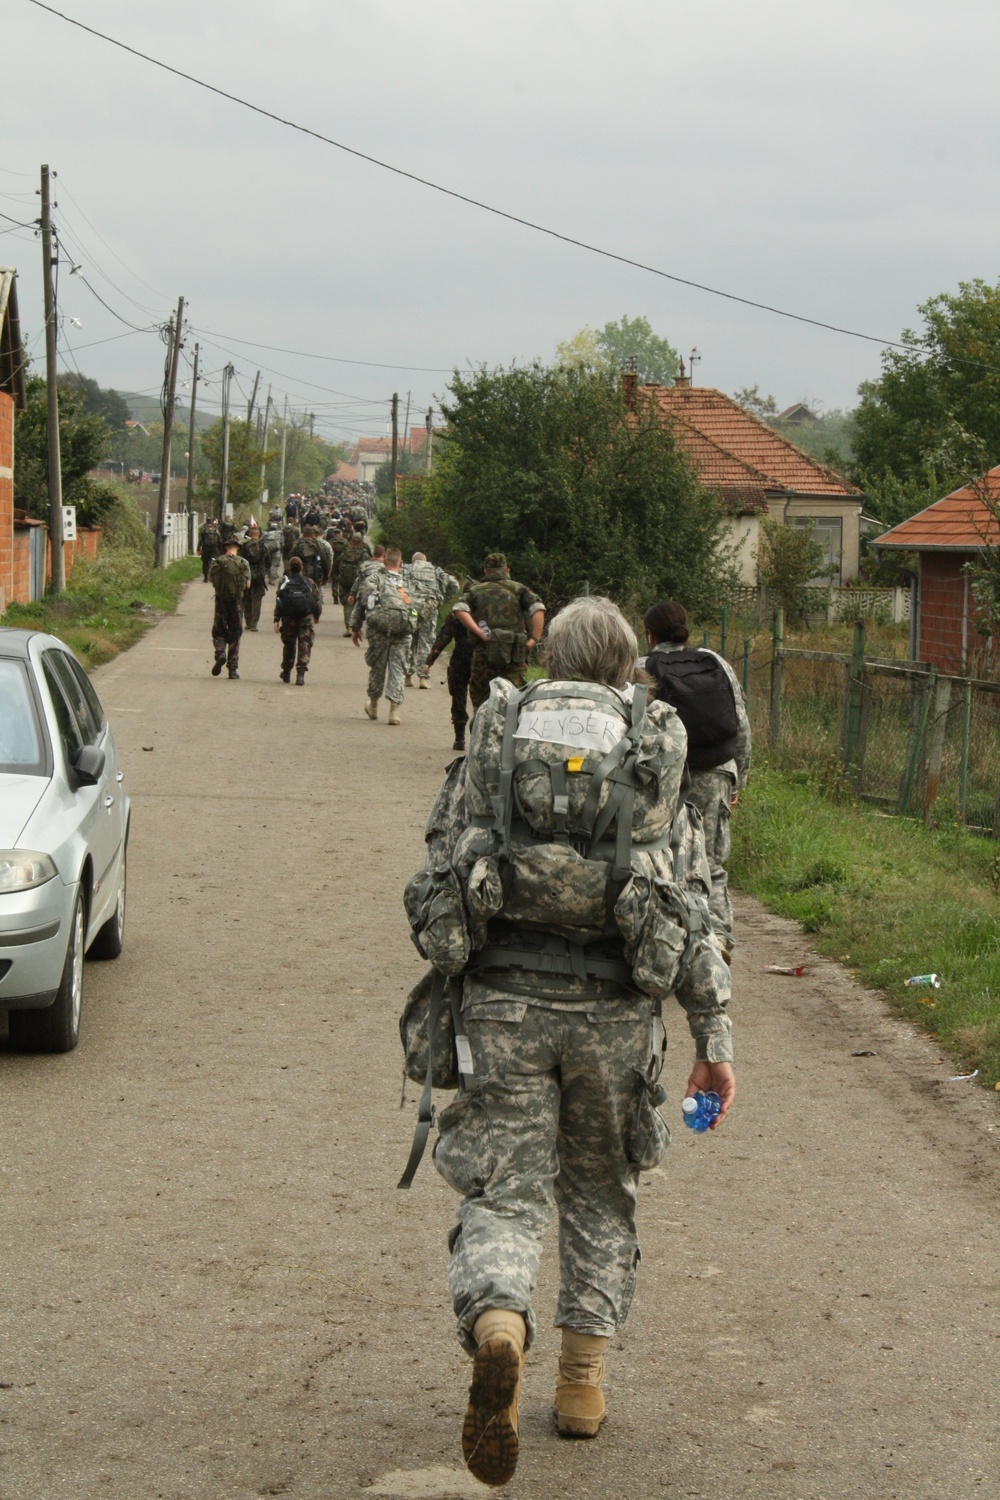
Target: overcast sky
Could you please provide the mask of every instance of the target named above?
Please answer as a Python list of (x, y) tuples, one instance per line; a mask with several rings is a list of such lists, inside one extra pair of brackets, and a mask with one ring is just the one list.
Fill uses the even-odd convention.
[[(67, 13), (181, 69), (353, 147), (495, 206), (674, 274), (816, 318), (892, 339), (918, 322), (917, 303), (973, 277), (998, 280), (998, 87), (1000, 8), (993, 0), (757, 0), (630, 0), (284, 0), (280, 6), (258, 0), (54, 0)], [(879, 372), (878, 346), (762, 313), (590, 254), (436, 193), (256, 115), (128, 55), (22, 0), (6, 0), (3, 17), (4, 85), (0, 103), (0, 212), (20, 221), (36, 217), (38, 164), (55, 169), (63, 247), (117, 314), (142, 327), (162, 322), (183, 292), (210, 382), (198, 400), (218, 405), (218, 371), (230, 355), (247, 394), (256, 368), (329, 436), (382, 432), (393, 389), (418, 417), (445, 388), (454, 365), (552, 359), (556, 344), (583, 325), (642, 314), (683, 353), (702, 351), (695, 381), (731, 392), (756, 383), (783, 406), (805, 395), (830, 407), (853, 405), (858, 382)], [(129, 333), (63, 265), (60, 292), (65, 337), (83, 371), (116, 388), (156, 391), (164, 352), (155, 333)], [(34, 341), (42, 328), (39, 243), (0, 218), (0, 261), (18, 265), (22, 321)], [(371, 368), (255, 349), (237, 339), (393, 368)]]

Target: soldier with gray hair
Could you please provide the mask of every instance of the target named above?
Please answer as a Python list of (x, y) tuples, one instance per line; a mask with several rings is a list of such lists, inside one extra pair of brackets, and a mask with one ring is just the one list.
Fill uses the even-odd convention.
[(566, 1437), (594, 1437), (604, 1419), (603, 1364), (610, 1339), (627, 1319), (639, 1260), (635, 1215), (639, 1172), (659, 1165), (670, 1138), (661, 1114), (662, 1002), (673, 994), (685, 1011), (696, 1050), (687, 1093), (713, 1089), (721, 1096), (720, 1125), (735, 1099), (728, 974), (706, 906), (710, 879), (698, 818), (680, 803), (687, 737), (676, 711), (636, 686), (637, 642), (628, 622), (611, 600), (575, 599), (550, 623), (547, 649), (549, 679), (521, 688), (497, 678), (472, 723), (468, 758), (450, 768), (428, 823), (428, 859), (407, 890), (407, 908), (420, 952), (459, 989), (454, 1022), (463, 1089), (440, 1115), (434, 1165), (463, 1198), (452, 1235), (449, 1284), (461, 1342), (474, 1359), (463, 1435), (465, 1462), (479, 1480), (497, 1486), (512, 1478), (518, 1457), (518, 1401), (524, 1356), (535, 1338), (534, 1288), (543, 1234), (555, 1209), (559, 1218), (560, 1287), (555, 1322), (563, 1333), (554, 1393), (557, 1429)]

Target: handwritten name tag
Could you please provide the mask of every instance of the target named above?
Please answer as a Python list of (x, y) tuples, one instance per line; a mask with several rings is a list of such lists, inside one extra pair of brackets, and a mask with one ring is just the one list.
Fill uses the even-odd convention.
[(515, 738), (562, 744), (580, 749), (607, 753), (625, 734), (625, 724), (616, 717), (594, 710), (558, 710), (527, 708), (520, 716), (515, 734)]

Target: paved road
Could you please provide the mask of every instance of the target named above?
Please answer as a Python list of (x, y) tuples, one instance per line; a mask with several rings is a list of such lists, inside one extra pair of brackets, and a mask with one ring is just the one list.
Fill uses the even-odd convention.
[[(420, 966), (405, 932), (399, 892), (420, 857), (422, 822), (451, 743), (444, 689), (410, 694), (400, 729), (363, 718), (364, 666), (327, 609), (306, 690), (280, 686), (271, 632), (245, 637), (241, 683), (209, 677), (209, 590), (196, 582), (178, 612), (96, 677), (120, 739), (134, 806), (128, 946), (118, 964), (88, 964), (82, 1046), (67, 1058), (28, 1058), (0, 1049), (0, 1500), (248, 1500), (252, 1497), (463, 1496), (484, 1492), (461, 1470), (459, 1435), (467, 1366), (452, 1333), (445, 1287), (445, 1240), (454, 1198), (426, 1163), (411, 1194), (395, 1191), (412, 1129), (413, 1101), (401, 1112), (397, 1012)], [(803, 954), (795, 928), (742, 901), (736, 980), (741, 1095), (730, 1125), (711, 1140), (680, 1138), (639, 1198), (644, 1261), (631, 1319), (610, 1360), (609, 1422), (597, 1443), (565, 1444), (551, 1429), (553, 1258), (547, 1251), (539, 1294), (543, 1334), (526, 1370), (522, 1459), (511, 1497), (773, 1497), (814, 1500), (997, 1497), (999, 1101), (945, 1079), (954, 1070), (831, 963), (800, 980), (770, 980), (762, 967)], [(674, 1118), (690, 1045), (674, 1023), (669, 1114)]]

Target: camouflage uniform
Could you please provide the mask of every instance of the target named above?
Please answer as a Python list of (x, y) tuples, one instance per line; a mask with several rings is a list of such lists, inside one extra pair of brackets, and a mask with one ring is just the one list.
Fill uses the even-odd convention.
[(354, 589), (355, 578), (362, 563), (371, 559), (371, 549), (362, 539), (358, 543), (350, 542), (341, 558), (339, 574), (340, 593), (343, 606), (345, 633), (350, 633), (353, 605), (349, 601)]
[[(488, 559), (483, 582), (468, 585), (460, 598), (453, 606), (453, 612), (467, 612), (478, 625), (484, 619), (495, 637), (489, 643), (474, 638), (469, 683), (469, 692), (473, 713), (488, 696), (490, 683), (500, 676), (518, 686), (524, 686), (526, 658), (524, 620), (545, 607), (531, 589), (510, 579), (504, 561), (494, 566)], [(506, 632), (514, 639), (508, 652), (497, 637), (497, 632)]]
[(257, 632), (263, 597), (267, 590), (267, 574), (269, 563), (267, 547), (265, 541), (259, 537), (248, 537), (242, 544), (239, 555), (245, 559), (249, 565), (251, 578), (250, 588), (245, 592), (243, 604), (244, 624), (247, 629)]
[(449, 613), (434, 641), (425, 663), (429, 668), (435, 662), (450, 642), (454, 642), (447, 669), (447, 683), (451, 701), (451, 717), (455, 733), (456, 747), (463, 738), (468, 719), (468, 686), (473, 653), (473, 641), (469, 630), (459, 622), (453, 612)]
[(238, 563), (244, 576), (244, 582), (236, 598), (224, 601), (220, 597), (220, 588), (223, 576), (222, 564), (227, 560), (223, 554), (212, 559), (209, 575), (209, 581), (215, 589), (215, 606), (212, 629), (212, 640), (216, 663), (225, 662), (230, 673), (237, 672), (239, 661), (240, 640), (242, 633), (242, 605), (244, 592), (250, 581), (250, 568), (246, 560), (237, 556), (233, 560)]
[[(707, 652), (722, 664), (733, 688), (738, 723), (737, 742), (733, 758), (712, 769), (690, 771), (690, 786), (684, 795), (702, 814), (705, 843), (711, 871), (711, 891), (709, 909), (724, 951), (730, 959), (735, 949), (733, 910), (728, 890), (727, 864), (731, 853), (730, 834), (731, 803), (734, 792), (743, 790), (748, 780), (751, 760), (751, 730), (742, 687), (728, 660), (714, 652)], [(686, 648), (686, 644), (661, 643), (653, 650), (664, 654)]]
[[(406, 671), (412, 640), (411, 635), (395, 640), (370, 625), (367, 634), (365, 661), (369, 668), (368, 698), (375, 701), (384, 694), (391, 704), (401, 705), (403, 701)], [(356, 598), (352, 608), (350, 624), (352, 631), (361, 631), (368, 612), (369, 591), (365, 588), (367, 567), (371, 565), (372, 571), (380, 569), (389, 578), (396, 580), (398, 587), (404, 587), (401, 573), (391, 573), (382, 563), (371, 560), (369, 564), (362, 566), (355, 581)]]
[(307, 579), (314, 601), (314, 614), (296, 618), (285, 618), (282, 612), (282, 586), (278, 590), (275, 600), (274, 619), (279, 625), (279, 634), (283, 647), (281, 672), (288, 675), (294, 667), (302, 675), (308, 668), (315, 639), (315, 624), (322, 612), (322, 601), (319, 588), (311, 579)]
[[(584, 978), (524, 965), (525, 944), (543, 946), (559, 935), (495, 918), (463, 981), (462, 1015), (473, 1059), (474, 1080), (441, 1114), (434, 1162), (446, 1181), (464, 1196), (450, 1243), (449, 1284), (463, 1347), (474, 1353), (473, 1327), (488, 1309), (509, 1309), (525, 1316), (528, 1346), (537, 1332), (532, 1302), (542, 1237), (555, 1206), (559, 1213), (560, 1288), (555, 1324), (586, 1334), (609, 1336), (623, 1325), (631, 1302), (639, 1256), (635, 1219), (638, 1173), (659, 1164), (670, 1138), (661, 1115), (659, 1002), (621, 978), (624, 948), (617, 934), (587, 945), (588, 956), (609, 968)], [(655, 789), (643, 817), (650, 848), (633, 843), (632, 868), (679, 879), (686, 860), (692, 892), (702, 892), (701, 918), (689, 917), (675, 979), (665, 978), (687, 1015), (699, 1057), (716, 1063), (732, 1059), (728, 972), (702, 900), (709, 878), (697, 816), (678, 820), (684, 832), (675, 855), (653, 829), (673, 822), (686, 752), (685, 733), (672, 707), (654, 703), (647, 717), (641, 748)], [(465, 839), (490, 815), (508, 686), (499, 682), (473, 726), (465, 777)], [(517, 756), (531, 759), (537, 742), (524, 740)], [(574, 894), (566, 890), (563, 910), (573, 917)], [(503, 948), (516, 950), (505, 964)]]
[(404, 566), (402, 571), (409, 591), (420, 608), (421, 616), (417, 631), (413, 637), (408, 668), (410, 674), (422, 672), (437, 631), (438, 612), (445, 599), (459, 591), (458, 580), (427, 560), (422, 560)]
[(198, 550), (202, 559), (203, 581), (208, 581), (211, 562), (222, 551), (222, 545), (217, 525), (213, 519), (204, 523), (200, 529), (198, 543)]
[(332, 553), (332, 559), (330, 583), (333, 602), (339, 604), (341, 600), (340, 567), (344, 554), (347, 549), (347, 539), (341, 531), (336, 530), (328, 538)]

